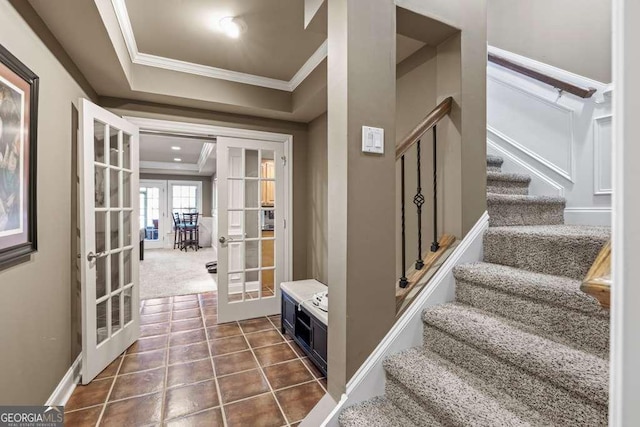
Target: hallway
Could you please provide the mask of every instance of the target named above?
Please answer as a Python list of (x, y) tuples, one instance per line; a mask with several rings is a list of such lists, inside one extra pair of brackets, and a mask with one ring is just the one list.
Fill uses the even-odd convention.
[(154, 299), (142, 301), (141, 322), (141, 338), (109, 366), (89, 386), (78, 385), (65, 408), (65, 426), (96, 426), (152, 425), (183, 426), (199, 425), (220, 426), (296, 426), (325, 394), (326, 380), (290, 338), (280, 333), (280, 316), (274, 316), (222, 324), (217, 323), (216, 292)]

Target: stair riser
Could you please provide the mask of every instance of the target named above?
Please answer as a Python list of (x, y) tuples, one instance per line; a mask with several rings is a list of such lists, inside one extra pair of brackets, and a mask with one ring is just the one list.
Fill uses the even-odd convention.
[(425, 347), (467, 370), (489, 384), (519, 400), (535, 411), (546, 415), (550, 419), (554, 420), (555, 425), (574, 425), (607, 426), (607, 408), (585, 398), (579, 396), (514, 366), (462, 342), (439, 330), (426, 325), (424, 331), (424, 339)]
[(487, 165), (487, 171), (494, 172), (501, 172), (501, 166), (495, 165)]
[(515, 203), (493, 203), (489, 202), (487, 207), (490, 219), (489, 226), (509, 226), (532, 225), (560, 225), (564, 223), (564, 204), (533, 203), (529, 204)]
[(398, 408), (403, 411), (406, 416), (417, 426), (426, 427), (438, 427), (451, 424), (444, 424), (431, 413), (430, 413), (425, 404), (420, 402), (418, 397), (399, 382), (394, 377), (388, 376), (385, 383), (385, 396)]
[(528, 195), (528, 185), (520, 185), (520, 183), (516, 183), (512, 184), (507, 182), (501, 181), (487, 181), (487, 193), (499, 194), (522, 195)]
[(456, 300), (469, 305), (500, 316), (523, 323), (529, 331), (592, 353), (603, 358), (608, 358), (609, 346), (609, 320), (601, 316), (590, 316), (578, 311), (564, 309), (562, 306), (558, 306), (513, 294), (506, 293), (487, 288), (463, 281), (457, 281), (456, 288)]
[(604, 244), (601, 240), (583, 237), (577, 238), (552, 238), (545, 236), (530, 235), (500, 234), (489, 231), (484, 234), (484, 261), (509, 266), (540, 273), (563, 276), (579, 280), (584, 278)]

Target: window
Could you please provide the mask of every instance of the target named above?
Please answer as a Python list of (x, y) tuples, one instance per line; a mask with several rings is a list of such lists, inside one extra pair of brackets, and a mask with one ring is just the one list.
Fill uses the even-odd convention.
[(175, 183), (170, 184), (171, 194), (171, 202), (170, 211), (180, 213), (197, 212), (201, 212), (201, 183), (195, 183), (191, 184), (185, 183)]

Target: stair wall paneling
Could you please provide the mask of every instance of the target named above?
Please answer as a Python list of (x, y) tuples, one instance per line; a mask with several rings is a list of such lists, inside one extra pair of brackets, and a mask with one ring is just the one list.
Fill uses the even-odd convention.
[(489, 225), (489, 216), (485, 212), (433, 277), (430, 282), (401, 317), (346, 385), (346, 392), (333, 410), (327, 417), (321, 425), (331, 427), (338, 427), (338, 417), (342, 409), (374, 397), (384, 394), (385, 382), (385, 372), (382, 364), (386, 357), (409, 348), (422, 345), (423, 341), (423, 325), (421, 314), (425, 308), (452, 301), (455, 297), (455, 279), (453, 275), (453, 268), (460, 264), (483, 260), (483, 236)]
[(504, 158), (503, 171), (508, 172), (523, 173), (531, 175), (530, 195), (564, 196), (567, 200), (565, 219), (568, 224), (610, 225), (611, 220), (612, 132), (612, 117), (611, 108), (612, 86), (506, 51), (490, 46), (489, 52), (579, 86), (598, 89), (593, 97), (585, 99), (566, 93), (562, 93), (548, 85), (492, 63), (488, 63), (487, 76), (487, 148), (489, 154), (494, 154)]

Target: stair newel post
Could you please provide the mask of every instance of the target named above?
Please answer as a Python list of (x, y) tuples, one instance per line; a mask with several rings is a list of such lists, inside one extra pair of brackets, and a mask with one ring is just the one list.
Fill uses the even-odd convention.
[(402, 276), (399, 280), (399, 286), (404, 289), (408, 284), (408, 280), (406, 276), (406, 241), (405, 218), (405, 157), (404, 154), (401, 158), (401, 233), (402, 247), (401, 251), (402, 257)]
[(421, 184), (421, 142), (419, 139), (417, 142), (417, 190), (415, 195), (413, 201), (417, 208), (417, 218), (418, 238), (417, 247), (418, 251), (415, 266), (416, 270), (421, 270), (424, 266), (424, 262), (422, 258), (422, 207), (425, 201), (422, 191)]
[(433, 127), (433, 220), (434, 238), (431, 247), (431, 252), (436, 252), (440, 246), (438, 241), (437, 218), (437, 131), (436, 133), (437, 128), (435, 124)]

